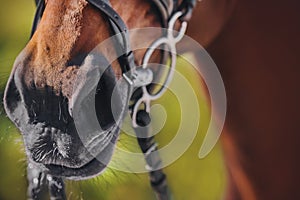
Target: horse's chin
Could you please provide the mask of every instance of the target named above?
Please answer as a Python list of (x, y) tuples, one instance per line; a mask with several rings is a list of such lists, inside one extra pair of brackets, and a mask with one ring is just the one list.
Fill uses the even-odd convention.
[(59, 177), (63, 177), (67, 179), (74, 180), (82, 180), (91, 178), (100, 174), (106, 169), (107, 165), (103, 164), (104, 163), (99, 162), (97, 158), (93, 158), (90, 162), (79, 168), (73, 168), (65, 167), (57, 165), (45, 165), (43, 166), (47, 171), (48, 174)]

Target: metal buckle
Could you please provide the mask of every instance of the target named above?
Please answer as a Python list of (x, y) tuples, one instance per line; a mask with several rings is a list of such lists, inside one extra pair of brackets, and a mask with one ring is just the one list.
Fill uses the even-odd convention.
[(136, 68), (138, 69), (133, 70), (133, 72), (128, 72), (123, 74), (124, 79), (129, 83), (132, 87), (137, 88), (149, 85), (153, 80), (153, 73), (150, 69), (146, 68), (148, 69), (140, 68)]

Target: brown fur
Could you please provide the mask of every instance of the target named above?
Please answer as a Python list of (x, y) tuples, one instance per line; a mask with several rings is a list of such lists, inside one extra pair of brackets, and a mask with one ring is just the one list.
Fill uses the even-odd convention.
[(299, 129), (300, 96), (299, 89), (300, 62), (298, 58), (300, 53), (300, 17), (299, 12), (300, 2), (291, 0), (282, 3), (278, 1), (247, 1), (239, 0), (233, 3), (229, 1), (222, 1), (217, 4), (213, 1), (204, 1), (198, 4), (199, 11), (195, 10), (196, 20), (191, 22), (190, 27), (198, 27), (204, 24), (204, 28), (196, 28), (190, 31), (190, 35), (206, 46), (209, 52), (216, 63), (222, 75), (225, 84), (228, 100), (228, 110), (226, 122), (226, 127), (222, 136), (222, 140), (226, 162), (228, 166), (230, 178), (230, 191), (227, 199), (300, 199), (300, 194), (297, 189), (300, 176), (300, 158), (298, 154), (300, 142)]

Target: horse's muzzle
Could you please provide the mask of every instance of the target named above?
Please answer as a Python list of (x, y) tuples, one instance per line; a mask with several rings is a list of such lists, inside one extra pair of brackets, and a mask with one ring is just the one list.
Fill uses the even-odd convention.
[(61, 92), (46, 84), (41, 88), (26, 84), (26, 79), (28, 79), (28, 70), (24, 70), (27, 66), (26, 59), (21, 54), (17, 60), (6, 87), (4, 101), (5, 108), (8, 116), (16, 125), (23, 135), (27, 155), (30, 161), (42, 168), (49, 173), (56, 176), (62, 176), (73, 179), (81, 179), (90, 177), (100, 173), (108, 164), (111, 158), (115, 144), (119, 134), (119, 126), (122, 124), (123, 116), (127, 108), (127, 91), (128, 89), (126, 84), (118, 84), (114, 73), (104, 57), (99, 55), (88, 55), (83, 63), (74, 74), (71, 95), (67, 96)]

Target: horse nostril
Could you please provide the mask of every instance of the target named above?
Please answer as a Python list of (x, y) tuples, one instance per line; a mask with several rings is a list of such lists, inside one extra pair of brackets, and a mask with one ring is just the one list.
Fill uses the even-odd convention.
[(3, 101), (5, 110), (9, 118), (18, 126), (20, 126), (20, 119), (22, 119), (22, 121), (26, 121), (28, 116), (26, 115), (27, 113), (25, 108), (23, 104), (22, 87), (20, 79), (18, 72), (20, 72), (18, 70), (14, 70), (9, 79), (6, 86)]

